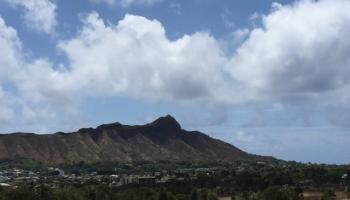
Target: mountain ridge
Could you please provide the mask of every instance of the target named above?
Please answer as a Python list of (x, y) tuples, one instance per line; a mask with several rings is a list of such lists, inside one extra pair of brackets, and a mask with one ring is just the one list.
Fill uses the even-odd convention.
[(81, 162), (91, 163), (109, 161), (158, 161), (162, 160), (181, 161), (229, 161), (245, 159), (264, 160), (271, 158), (249, 154), (228, 143), (212, 138), (205, 134), (198, 131), (185, 131), (173, 116), (167, 115), (145, 125), (124, 125), (120, 123), (103, 124), (95, 128), (82, 128), (75, 132), (67, 133), (59, 132), (52, 134), (39, 135), (34, 133), (17, 133), (0, 135), (0, 159), (14, 159), (18, 157), (28, 158), (48, 164), (67, 164)]

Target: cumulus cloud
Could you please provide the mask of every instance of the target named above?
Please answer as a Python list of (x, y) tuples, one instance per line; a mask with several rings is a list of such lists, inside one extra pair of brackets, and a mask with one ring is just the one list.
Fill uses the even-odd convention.
[[(0, 17), (0, 45), (2, 49), (0, 57), (0, 123), (3, 125), (1, 130), (6, 130), (5, 123), (10, 127), (27, 127), (30, 131), (33, 125), (35, 130), (41, 130), (45, 131), (48, 127), (52, 128), (52, 124), (58, 122), (57, 125), (68, 117), (75, 115), (75, 101), (64, 101), (68, 96), (66, 92), (56, 90), (55, 84), (60, 84), (59, 80), (63, 78), (57, 78), (59, 71), (58, 69), (54, 70), (53, 66), (50, 62), (43, 59), (31, 59), (26, 57), (22, 48), (22, 44), (15, 29), (7, 25), (4, 20)], [(42, 124), (40, 129), (38, 129), (38, 124)], [(45, 84), (51, 84), (50, 88)], [(61, 116), (63, 112), (65, 116)]]
[(44, 116), (46, 120), (60, 119), (62, 114), (70, 113), (74, 116), (80, 100), (90, 96), (96, 97), (107, 96), (127, 96), (132, 98), (145, 99), (157, 101), (196, 102), (210, 102), (219, 90), (224, 90), (225, 83), (221, 69), (227, 61), (215, 39), (207, 33), (199, 32), (192, 35), (186, 35), (174, 41), (169, 40), (166, 36), (164, 27), (156, 20), (150, 20), (139, 16), (127, 15), (115, 25), (106, 25), (97, 13), (90, 13), (84, 20), (84, 24), (77, 36), (69, 40), (59, 42), (58, 49), (68, 57), (70, 65), (61, 67), (55, 65), (48, 60), (40, 58), (29, 59), (22, 57), (24, 53), (21, 48), (21, 43), (14, 29), (6, 25), (1, 18), (0, 25), (0, 42), (5, 48), (6, 54), (0, 58), (0, 62), (4, 64), (6, 70), (10, 70), (8, 75), (0, 79), (0, 84), (9, 84), (15, 91), (16, 104), (11, 108), (20, 108), (18, 113), (27, 123), (42, 122)]
[[(79, 102), (86, 97), (124, 96), (144, 100), (203, 104), (212, 107), (216, 105), (239, 105), (248, 103), (297, 101), (317, 99), (317, 103), (340, 102), (347, 104), (350, 75), (350, 59), (348, 55), (350, 51), (350, 42), (347, 38), (350, 33), (350, 2), (346, 0), (326, 0), (318, 1), (305, 0), (289, 5), (274, 4), (270, 14), (261, 17), (263, 26), (259, 28), (236, 30), (236, 36), (244, 39), (234, 55), (226, 55), (220, 41), (206, 32), (198, 32), (172, 40), (167, 38), (165, 28), (159, 21), (133, 15), (126, 15), (120, 22), (107, 24), (94, 12), (85, 16), (79, 32), (72, 38), (58, 42), (57, 49), (68, 58), (68, 66), (58, 66), (48, 60), (40, 58), (27, 59), (23, 57), (22, 45), (14, 29), (10, 27), (0, 18), (0, 45), (2, 46), (0, 83), (3, 90), (8, 83), (17, 91), (13, 94), (3, 93), (16, 99), (17, 106), (21, 107), (21, 115), (28, 121), (42, 120), (46, 114), (52, 119), (63, 119), (66, 112), (72, 116), (76, 115)], [(1, 106), (7, 105), (11, 110), (9, 105), (0, 101)]]
[(232, 13), (229, 9), (225, 8), (227, 9), (224, 9), (222, 13), (220, 15), (222, 21), (225, 27), (229, 29), (235, 28), (236, 25), (235, 22), (230, 19), (230, 18), (232, 14)]
[(328, 100), (335, 95), (339, 98), (345, 98), (346, 93), (343, 93), (349, 86), (350, 59), (348, 55), (350, 51), (350, 43), (347, 37), (350, 33), (350, 2), (346, 0), (340, 0), (334, 1), (328, 0), (316, 1), (304, 0), (293, 4), (283, 6), (279, 4), (274, 4), (272, 11), (269, 15), (263, 16), (263, 27), (254, 29), (250, 33), (249, 37), (241, 46), (231, 60), (229, 67), (232, 76), (253, 93), (252, 99), (256, 100), (276, 98), (277, 99), (289, 100), (307, 98), (324, 98)]
[(238, 131), (235, 135), (235, 139), (238, 141), (242, 142), (246, 142), (247, 143), (255, 141), (255, 135), (244, 131)]
[(56, 11), (57, 7), (54, 3), (49, 0), (0, 0), (6, 2), (15, 7), (19, 7), (23, 9), (24, 9), (24, 14), (22, 16), (26, 25), (27, 26), (32, 29), (39, 32), (50, 33), (54, 31), (57, 24), (56, 15)]
[[(116, 25), (106, 25), (95, 12), (86, 17), (81, 33), (70, 40), (61, 42), (58, 47), (71, 59), (66, 83), (73, 83), (67, 87), (93, 88), (101, 95), (118, 95), (144, 99), (172, 101), (201, 101), (213, 103), (238, 104), (249, 102), (260, 102), (265, 100), (282, 101), (290, 101), (296, 98), (322, 97), (327, 101), (331, 98), (331, 94), (335, 95), (334, 90), (342, 91), (347, 85), (348, 74), (346, 70), (348, 63), (347, 53), (350, 49), (347, 40), (349, 19), (348, 14), (349, 3), (345, 1), (301, 1), (292, 5), (283, 6), (275, 3), (270, 14), (262, 17), (263, 27), (250, 30), (246, 29), (236, 30), (236, 36), (248, 37), (238, 49), (236, 54), (231, 57), (224, 54), (218, 41), (207, 33), (198, 32), (192, 35), (186, 35), (174, 41), (170, 41), (166, 36), (164, 27), (157, 20), (151, 20), (138, 16), (128, 15)], [(332, 48), (332, 56), (328, 54)], [(227, 69), (231, 76), (226, 75)]]
[(9, 95), (5, 94), (5, 93), (1, 86), (0, 89), (0, 124), (12, 122), (13, 121), (15, 117), (15, 113), (13, 109), (11, 109), (11, 98), (9, 98)]
[(18, 57), (20, 56), (21, 43), (20, 42), (17, 36), (17, 34), (16, 30), (12, 28), (7, 26), (4, 20), (0, 17), (0, 44), (1, 48), (0, 65), (0, 81), (5, 80), (9, 75), (11, 73), (18, 67), (19, 63)]
[(106, 25), (97, 13), (92, 13), (86, 19), (79, 35), (71, 40), (60, 42), (58, 46), (68, 57), (70, 62), (66, 83), (73, 83), (69, 87), (92, 88), (102, 95), (119, 95), (156, 100), (164, 100), (191, 101), (212, 99), (220, 88), (224, 86), (222, 67), (227, 61), (216, 40), (207, 33), (199, 32), (192, 35), (186, 35), (174, 41), (170, 41), (166, 36), (164, 27), (156, 20), (150, 20), (140, 16), (128, 15), (116, 25)]
[(127, 7), (133, 5), (143, 5), (150, 6), (154, 4), (163, 1), (161, 0), (90, 0), (90, 1), (98, 3), (107, 3), (109, 5), (113, 5), (117, 4), (123, 6), (123, 7)]

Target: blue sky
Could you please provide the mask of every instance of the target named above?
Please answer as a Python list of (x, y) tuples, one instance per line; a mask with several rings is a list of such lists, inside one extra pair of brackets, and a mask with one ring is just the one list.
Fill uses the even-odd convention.
[(285, 0), (281, 1), (229, 0), (216, 1), (212, 0), (83, 0), (68, 1), (61, 0), (0, 0), (0, 132), (4, 133), (17, 131), (47, 133), (59, 131), (73, 131), (79, 128), (117, 121), (127, 124), (142, 124), (167, 114), (175, 116), (185, 129), (198, 130), (231, 143), (251, 153), (274, 156), (282, 159), (306, 162), (333, 163), (350, 163), (350, 137), (349, 133), (350, 119), (349, 95), (350, 69), (350, 43), (347, 38), (350, 33), (350, 2), (346, 0)]

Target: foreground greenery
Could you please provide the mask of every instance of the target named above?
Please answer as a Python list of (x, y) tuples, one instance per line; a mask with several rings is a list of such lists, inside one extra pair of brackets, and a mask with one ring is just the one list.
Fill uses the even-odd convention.
[[(111, 186), (108, 182), (102, 183), (92, 181), (81, 184), (70, 184), (64, 183), (51, 184), (50, 180), (45, 177), (36, 182), (20, 184), (15, 187), (0, 188), (0, 200), (215, 200), (219, 197), (229, 197), (236, 200), (297, 200), (304, 199), (303, 191), (314, 191), (323, 192), (322, 200), (336, 199), (335, 190), (342, 191), (350, 185), (350, 177), (343, 175), (350, 174), (350, 166), (304, 164), (293, 162), (283, 162), (279, 161), (267, 162), (240, 161), (228, 163), (209, 163), (163, 162), (102, 163), (90, 164), (79, 163), (60, 167), (68, 173), (81, 175), (95, 173), (99, 175), (120, 174), (145, 174), (155, 172), (160, 172), (182, 178), (167, 183), (150, 185), (137, 185)], [(33, 163), (26, 160), (22, 163), (28, 169), (39, 170), (44, 167), (36, 163), (34, 167), (29, 165)]]
[[(50, 188), (43, 186), (36, 187), (26, 186), (21, 186), (15, 189), (0, 189), (0, 199), (3, 200), (218, 200), (217, 194), (212, 190), (203, 188), (199, 189), (195, 188), (190, 191), (175, 191), (180, 188), (169, 187), (168, 189), (164, 188), (160, 189), (145, 187), (140, 187), (119, 189), (106, 187), (102, 185), (98, 186), (70, 187), (58, 188)], [(295, 200), (302, 199), (302, 195), (300, 190), (296, 188), (285, 188), (274, 186), (267, 189), (260, 193), (249, 194), (249, 193), (236, 194), (233, 190), (231, 194), (231, 199), (249, 199), (278, 200)]]

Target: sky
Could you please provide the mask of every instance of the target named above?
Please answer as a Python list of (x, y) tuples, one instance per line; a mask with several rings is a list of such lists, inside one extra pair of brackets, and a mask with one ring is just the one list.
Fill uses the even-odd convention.
[(281, 159), (315, 163), (346, 164), (350, 163), (350, 74), (350, 0), (344, 0), (234, 0), (73, 0), (0, 0), (0, 133), (21, 132), (52, 133), (60, 131), (74, 131), (82, 127), (94, 127), (100, 124), (119, 122), (127, 124), (145, 124), (167, 114), (174, 116), (181, 124), (184, 129), (201, 131), (230, 143), (250, 153), (274, 156)]

